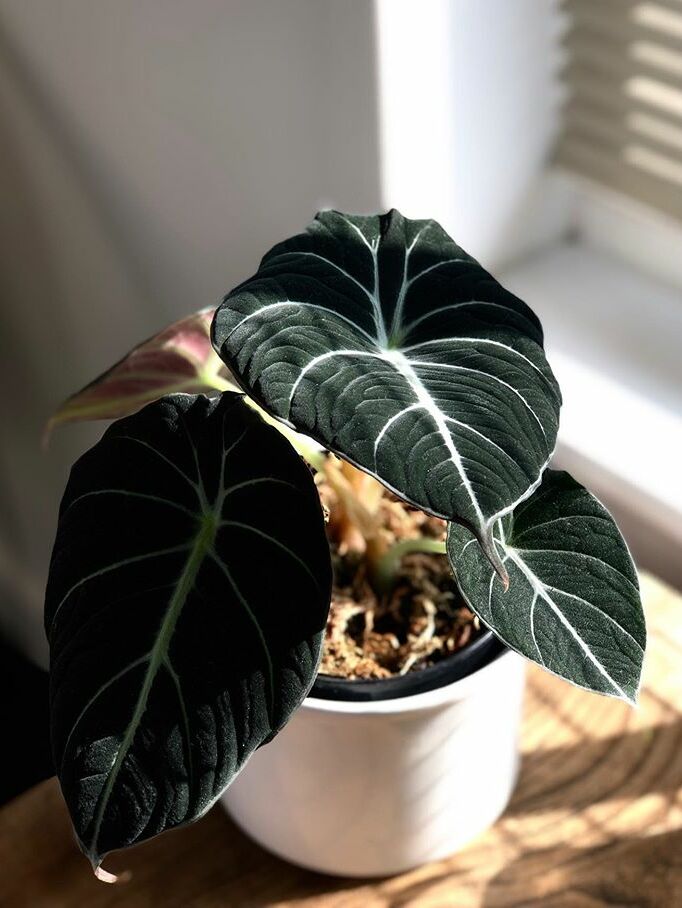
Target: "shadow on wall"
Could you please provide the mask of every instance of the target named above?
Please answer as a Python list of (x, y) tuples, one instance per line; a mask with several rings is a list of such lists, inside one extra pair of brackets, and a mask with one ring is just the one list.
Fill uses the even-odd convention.
[[(7, 632), (37, 659), (43, 652), (34, 630), (41, 625), (42, 586), (28, 565), (46, 559), (45, 530), (50, 521), (45, 510), (58, 502), (56, 491), (66, 478), (63, 460), (40, 456), (42, 417), (51, 388), (46, 363), (62, 360), (64, 364), (76, 362), (75, 351), (59, 317), (59, 290), (53, 257), (40, 214), (40, 208), (22, 157), (5, 122), (0, 118), (0, 177), (3, 187), (0, 209), (0, 296), (3, 304), (0, 320), (0, 374), (3, 390), (3, 430), (0, 451), (0, 614)], [(60, 367), (68, 374), (68, 365)]]
[(70, 0), (67, 6), (3, 0), (0, 24), (0, 179), (2, 236), (0, 350), (6, 426), (0, 447), (0, 624), (36, 658), (44, 657), (41, 611), (42, 591), (58, 504), (71, 460), (99, 434), (99, 427), (73, 428), (56, 433), (46, 456), (38, 443), (45, 419), (59, 401), (101, 372), (134, 344), (181, 315), (211, 303), (254, 270), (260, 257), (274, 242), (304, 226), (319, 207), (332, 204), (350, 211), (380, 208), (373, 5), (295, 0), (278, 6), (263, 0), (203, 0), (195, 4), (93, 4), (85, 0)]

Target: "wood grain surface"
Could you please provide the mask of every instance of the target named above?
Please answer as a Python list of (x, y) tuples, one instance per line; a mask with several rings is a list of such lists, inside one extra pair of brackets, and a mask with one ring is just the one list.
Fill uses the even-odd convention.
[[(54, 779), (38, 786), (0, 810), (0, 907), (5, 908), (98, 908), (105, 905), (138, 908), (245, 908), (301, 906), (308, 908), (375, 908), (468, 906), (566, 908), (613, 906), (676, 908), (682, 900), (682, 597), (651, 578), (642, 578), (649, 629), (649, 644), (639, 708), (634, 710), (621, 703), (580, 691), (532, 666), (529, 671), (522, 744), (523, 758), (520, 780), (508, 811), (495, 827), (458, 855), (400, 876), (377, 881), (342, 880), (299, 870), (271, 856), (243, 836), (219, 807), (194, 826), (165, 835), (133, 851), (108, 858), (108, 869), (131, 869), (131, 881), (113, 887), (96, 881), (74, 843), (67, 815)], [(473, 771), (463, 784), (483, 784)]]

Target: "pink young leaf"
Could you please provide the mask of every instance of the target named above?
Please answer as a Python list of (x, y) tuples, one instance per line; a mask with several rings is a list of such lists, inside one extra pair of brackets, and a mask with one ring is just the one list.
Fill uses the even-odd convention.
[(213, 350), (210, 339), (210, 327), (215, 309), (210, 306), (174, 323), (134, 348), (113, 366), (78, 392), (67, 399), (56, 411), (46, 426), (45, 441), (55, 426), (68, 422), (118, 418), (134, 413), (145, 405), (167, 394), (180, 392), (195, 393), (219, 390), (238, 390), (227, 369)]

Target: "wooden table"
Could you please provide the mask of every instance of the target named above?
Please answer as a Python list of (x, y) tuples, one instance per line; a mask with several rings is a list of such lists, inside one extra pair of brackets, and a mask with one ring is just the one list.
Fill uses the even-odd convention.
[(530, 668), (522, 744), (524, 756), (518, 788), (504, 817), (482, 838), (453, 858), (397, 877), (378, 881), (342, 880), (299, 870), (267, 854), (239, 832), (219, 807), (192, 827), (163, 836), (131, 852), (107, 859), (109, 869), (131, 868), (132, 881), (113, 887), (96, 881), (72, 840), (69, 822), (54, 779), (40, 785), (0, 810), (0, 907), (5, 908), (98, 908), (103, 905), (137, 908), (256, 908), (260, 906), (342, 908), (478, 906), (564, 908), (611, 906), (674, 908), (682, 904), (682, 597), (647, 576), (642, 580), (649, 630), (649, 645), (639, 709), (580, 691), (534, 667)]

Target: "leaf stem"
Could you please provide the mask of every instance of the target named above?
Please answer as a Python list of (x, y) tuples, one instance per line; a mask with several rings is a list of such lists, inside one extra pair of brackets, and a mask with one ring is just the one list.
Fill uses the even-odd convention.
[(386, 593), (393, 587), (398, 568), (403, 557), (414, 552), (441, 554), (446, 554), (446, 546), (445, 541), (426, 537), (418, 537), (404, 540), (393, 545), (388, 550), (375, 564), (372, 571), (372, 582), (378, 592)]
[[(324, 449), (318, 448), (313, 441), (291, 429), (279, 420), (269, 414), (249, 396), (244, 393), (244, 402), (258, 413), (264, 421), (278, 430), (290, 443), (299, 454), (318, 472), (323, 471), (326, 457)], [(216, 390), (222, 392), (234, 390), (235, 384), (216, 374), (205, 376), (206, 384), (210, 384)]]

